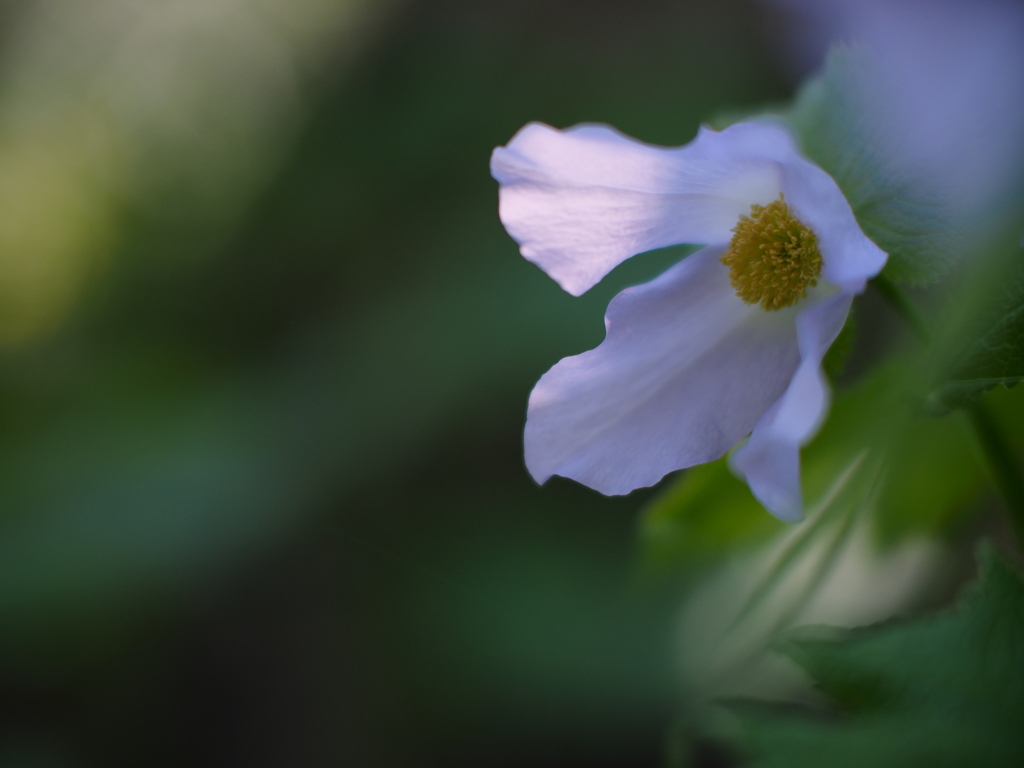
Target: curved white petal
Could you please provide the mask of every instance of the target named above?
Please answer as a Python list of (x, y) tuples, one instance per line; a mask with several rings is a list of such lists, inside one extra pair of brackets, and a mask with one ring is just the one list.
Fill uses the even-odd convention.
[(693, 142), (678, 148), (656, 147), (633, 140), (606, 126), (582, 125), (562, 131), (534, 122), (517, 133), (506, 147), (495, 148), (491, 161), (491, 173), (500, 184), (499, 215), (510, 235), (520, 244), (523, 256), (539, 266), (570, 294), (581, 295), (625, 259), (645, 251), (680, 243), (711, 244), (728, 243), (740, 215), (749, 213), (751, 204), (766, 204), (779, 197), (784, 163), (800, 158), (789, 132), (775, 124), (739, 123), (720, 132), (702, 128)]
[(784, 393), (800, 363), (794, 307), (771, 313), (744, 303), (735, 294), (720, 258), (725, 246), (703, 248), (647, 284), (624, 290), (610, 304), (606, 318), (607, 337), (598, 348), (561, 361), (543, 376), (531, 394), (525, 438), (527, 468), (539, 483), (556, 474), (571, 478), (606, 494), (620, 494), (655, 483), (668, 472), (718, 458), (750, 432), (766, 409)]
[(820, 367), (823, 356), (840, 331), (847, 317), (853, 294), (841, 291), (809, 306), (797, 316), (796, 325), (801, 362), (784, 394), (761, 417), (746, 444), (732, 455), (732, 466), (744, 476), (753, 493), (769, 511), (784, 521), (795, 522), (803, 517), (803, 508), (799, 467), (799, 449), (816, 431), (828, 406), (829, 390)]
[(887, 255), (862, 232), (849, 205), (835, 181), (821, 169), (799, 155), (795, 155), (783, 164), (783, 192), (786, 202), (794, 216), (815, 233), (822, 255), (822, 277), (824, 281), (849, 292), (858, 293), (864, 289), (867, 280), (879, 273), (886, 263)]

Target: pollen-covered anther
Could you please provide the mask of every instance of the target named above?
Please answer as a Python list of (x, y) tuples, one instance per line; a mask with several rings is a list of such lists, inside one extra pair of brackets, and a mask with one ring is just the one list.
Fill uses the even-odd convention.
[(780, 194), (778, 199), (766, 206), (752, 205), (750, 215), (742, 215), (733, 230), (734, 234), (721, 260), (729, 269), (731, 282), (738, 296), (749, 304), (758, 304), (766, 310), (777, 310), (794, 304), (806, 296), (808, 288), (816, 285), (822, 269), (821, 253), (814, 233), (794, 217)]

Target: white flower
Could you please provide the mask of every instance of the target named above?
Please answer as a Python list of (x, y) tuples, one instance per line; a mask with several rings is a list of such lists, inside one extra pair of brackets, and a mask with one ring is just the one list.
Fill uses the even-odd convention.
[[(702, 128), (694, 142), (674, 149), (639, 143), (606, 126), (582, 125), (562, 131), (534, 122), (492, 153), (491, 172), (500, 185), (500, 218), (524, 255), (573, 295), (581, 295), (626, 258), (645, 251), (681, 243), (705, 245), (651, 282), (624, 290), (611, 301), (606, 316), (607, 337), (596, 349), (562, 360), (541, 378), (530, 397), (525, 437), (526, 465), (538, 483), (557, 473), (609, 495), (654, 484), (668, 472), (717, 459), (749, 434), (750, 440), (732, 455), (734, 468), (745, 477), (755, 496), (778, 518), (797, 521), (802, 515), (798, 449), (813, 435), (828, 404), (828, 388), (820, 369), (822, 357), (844, 324), (853, 298), (884, 265), (886, 257), (861, 231), (840, 189), (826, 173), (801, 156), (789, 132), (777, 124), (739, 123), (719, 132)], [(775, 259), (767, 266), (760, 260), (766, 251)]]

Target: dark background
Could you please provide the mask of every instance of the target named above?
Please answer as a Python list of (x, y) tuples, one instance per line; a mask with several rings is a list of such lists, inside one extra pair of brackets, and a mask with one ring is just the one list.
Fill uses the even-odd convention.
[[(300, 70), (304, 108), (272, 143), (279, 159), (232, 199), (232, 164), (212, 199), (173, 173), (182, 144), (155, 145), (169, 171), (143, 196), (112, 193), (109, 246), (52, 322), (5, 345), (0, 365), (0, 764), (15, 766), (643, 766), (660, 764), (669, 728), (686, 708), (674, 684), (670, 638), (672, 600), (637, 587), (634, 575), (637, 515), (651, 492), (611, 500), (558, 478), (539, 489), (522, 467), (521, 434), (529, 388), (551, 364), (601, 341), (603, 306), (620, 287), (655, 275), (674, 255), (662, 253), (626, 266), (584, 298), (574, 300), (520, 256), (500, 225), (488, 154), (527, 122), (606, 122), (649, 142), (682, 145), (704, 120), (785, 100), (791, 92), (772, 51), (776, 20), (747, 2), (415, 0), (381, 13), (375, 23)], [(18, 22), (33, 4), (21, 2), (5, 12), (7, 51), (19, 45)], [(18, 99), (18, 84), (6, 80), (0, 101)], [(50, 86), (75, 91), (57, 74)], [(56, 214), (41, 226), (62, 227)]]

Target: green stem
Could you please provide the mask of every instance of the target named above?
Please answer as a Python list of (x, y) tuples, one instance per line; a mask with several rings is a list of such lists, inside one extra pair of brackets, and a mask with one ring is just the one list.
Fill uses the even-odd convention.
[(981, 401), (975, 401), (967, 409), (972, 425), (987, 459), (1014, 529), (1019, 549), (1024, 552), (1024, 479), (1018, 459), (989, 410)]
[[(798, 594), (779, 613), (772, 621), (768, 637), (775, 638), (783, 630), (792, 624), (824, 585), (836, 566), (849, 541), (860, 511), (876, 502), (884, 473), (880, 462), (867, 470), (874, 473), (874, 478), (869, 480), (872, 485), (867, 495), (859, 501), (855, 499), (834, 505), (835, 497), (827, 503), (827, 509), (823, 510), (815, 522), (834, 519), (833, 511), (837, 510), (842, 516), (838, 531), (815, 566), (813, 574), (806, 578)], [(755, 647), (732, 666), (731, 673), (743, 673), (768, 650), (771, 644)], [(740, 619), (736, 619), (727, 629), (727, 633), (735, 630)], [(852, 468), (858, 469), (862, 462), (859, 458)], [(749, 615), (750, 605), (744, 609), (744, 616)], [(800, 541), (800, 549), (806, 543), (807, 538)]]
[(817, 535), (833, 518), (834, 502), (839, 495), (847, 486), (862, 465), (864, 457), (860, 455), (843, 471), (818, 504), (814, 513), (808, 516), (812, 518), (784, 548), (774, 561), (768, 573), (753, 591), (742, 608), (726, 629), (726, 633), (735, 631), (737, 627), (747, 621), (776, 590), (791, 570), (799, 561), (801, 556)]
[(781, 611), (772, 630), (772, 636), (777, 635), (780, 631), (794, 622), (824, 585), (836, 566), (848, 543), (859, 513), (864, 509), (876, 503), (885, 473), (881, 461), (867, 471), (875, 473), (868, 493), (862, 500), (851, 502), (846, 508), (838, 531), (819, 562), (813, 576), (806, 581), (801, 592), (792, 602), (788, 609)]
[(927, 345), (930, 340), (930, 334), (924, 316), (896, 283), (882, 273), (872, 279), (872, 284), (878, 291), (890, 304), (913, 331), (923, 345)]

